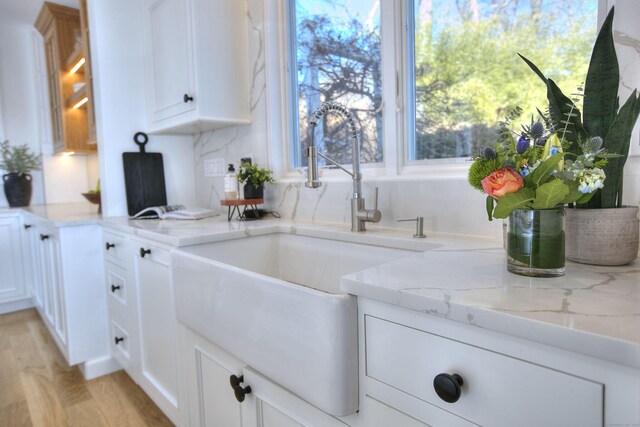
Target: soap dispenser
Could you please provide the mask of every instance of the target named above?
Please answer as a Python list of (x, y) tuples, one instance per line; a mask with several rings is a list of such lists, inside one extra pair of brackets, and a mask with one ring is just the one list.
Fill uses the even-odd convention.
[(233, 164), (229, 164), (227, 173), (224, 178), (224, 192), (226, 200), (237, 200), (239, 197), (239, 185), (237, 176)]

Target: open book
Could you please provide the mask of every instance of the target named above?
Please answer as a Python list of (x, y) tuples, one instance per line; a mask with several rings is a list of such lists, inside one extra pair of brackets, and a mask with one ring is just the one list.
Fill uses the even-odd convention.
[(165, 206), (159, 206), (146, 208), (137, 213), (133, 217), (133, 219), (180, 219), (191, 220), (211, 217), (217, 215), (218, 213), (208, 209), (200, 208), (191, 208), (187, 209), (184, 205), (169, 205)]

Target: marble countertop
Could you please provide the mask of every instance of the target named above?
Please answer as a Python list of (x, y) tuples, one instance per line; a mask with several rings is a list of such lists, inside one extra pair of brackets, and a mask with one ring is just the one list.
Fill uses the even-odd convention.
[(30, 213), (40, 218), (51, 222), (57, 227), (62, 227), (83, 225), (90, 224), (98, 224), (102, 218), (102, 215), (98, 213), (98, 206), (90, 203), (66, 203), (62, 204), (32, 205), (31, 206), (15, 208), (0, 208), (0, 213), (23, 212)]
[(505, 254), (498, 241), (497, 248), (462, 247), (458, 244), (446, 244), (446, 238), (434, 238), (444, 244), (439, 248), (345, 276), (341, 280), (341, 289), (352, 294), (486, 329), (576, 352), (640, 369), (640, 260), (622, 267), (602, 267), (566, 262), (566, 275), (556, 278), (532, 278), (509, 273), (506, 269)]
[(413, 228), (385, 229), (370, 224), (366, 233), (351, 233), (347, 224), (314, 223), (268, 218), (257, 221), (228, 221), (224, 215), (200, 220), (131, 220), (125, 217), (101, 219), (94, 204), (63, 204), (13, 209), (3, 208), (0, 212), (26, 211), (62, 226), (94, 223), (176, 247), (192, 245), (276, 232), (283, 232), (419, 251), (414, 255), (342, 277), (341, 288), (348, 293), (486, 329), (565, 349), (640, 369), (640, 260), (623, 267), (600, 267), (567, 262), (566, 275), (558, 278), (531, 278), (507, 272), (502, 240), (496, 239), (428, 233), (428, 239), (413, 239)]

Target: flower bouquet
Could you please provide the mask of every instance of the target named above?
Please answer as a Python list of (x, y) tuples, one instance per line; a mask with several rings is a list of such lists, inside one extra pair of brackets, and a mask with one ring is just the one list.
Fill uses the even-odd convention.
[(564, 274), (564, 205), (571, 203), (585, 203), (604, 185), (605, 175), (603, 169), (609, 158), (615, 157), (602, 148), (602, 139), (596, 136), (578, 142), (579, 153), (569, 152), (566, 138), (567, 128), (555, 129), (550, 119), (540, 112), (540, 118), (512, 129), (513, 122), (520, 117), (522, 109), (516, 108), (511, 114), (498, 124), (499, 141), (495, 147), (486, 147), (473, 159), (468, 178), (471, 185), (487, 194), (486, 205), (489, 220), (496, 218), (509, 218), (507, 238), (508, 270), (516, 273), (541, 276), (555, 276)]

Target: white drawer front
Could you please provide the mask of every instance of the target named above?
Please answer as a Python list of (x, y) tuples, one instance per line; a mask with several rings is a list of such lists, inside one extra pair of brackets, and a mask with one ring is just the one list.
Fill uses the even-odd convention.
[(127, 267), (128, 241), (125, 236), (105, 231), (103, 233), (103, 245), (107, 259), (116, 262), (125, 268)]
[(125, 326), (116, 320), (112, 319), (110, 323), (110, 337), (113, 356), (125, 370), (129, 370), (131, 363), (131, 345), (130, 340), (131, 338)]
[(129, 286), (126, 270), (116, 264), (107, 261), (106, 265), (107, 293), (109, 296), (109, 305), (113, 307), (119, 307), (119, 309), (124, 309), (129, 305), (130, 294), (132, 290)]
[[(603, 426), (603, 385), (517, 359), (370, 316), (365, 316), (366, 375), (374, 379), (477, 424), (491, 426), (536, 426), (557, 427), (578, 426)], [(447, 403), (435, 393), (433, 379), (440, 373), (459, 374), (463, 380), (460, 399), (453, 403)]]

